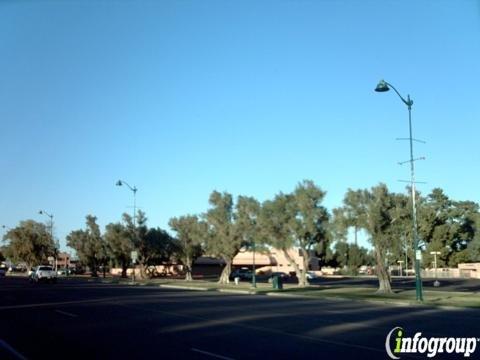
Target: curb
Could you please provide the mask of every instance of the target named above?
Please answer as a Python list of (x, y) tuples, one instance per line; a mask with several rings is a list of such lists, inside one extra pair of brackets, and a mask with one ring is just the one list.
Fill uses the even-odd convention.
[(164, 288), (177, 289), (186, 290), (205, 291), (211, 291), (216, 289), (207, 288), (203, 287), (198, 287), (186, 286), (176, 285), (160, 284), (159, 287)]
[(247, 290), (226, 289), (216, 289), (216, 291), (224, 293), (240, 294), (251, 295), (257, 295), (257, 293), (255, 291)]
[[(314, 297), (306, 295), (301, 295), (288, 293), (278, 292), (268, 292), (264, 294), (267, 296), (279, 297), (294, 298), (299, 298), (310, 299), (314, 299)], [(319, 298), (322, 299), (324, 298)]]

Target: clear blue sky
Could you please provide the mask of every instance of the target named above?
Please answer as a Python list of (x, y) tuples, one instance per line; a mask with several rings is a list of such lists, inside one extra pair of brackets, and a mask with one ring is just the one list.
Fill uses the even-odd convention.
[(478, 1), (384, 1), (293, 1), (73, 1), (0, 1), (0, 224), (13, 227), (24, 219), (49, 220), (37, 214), (40, 208), (54, 214), (55, 232), (63, 247), (69, 231), (83, 227), (86, 214), (95, 214), (102, 226), (118, 220), (124, 211), (131, 211), (132, 193), (114, 184), (120, 178), (139, 188), (137, 202), (149, 217), (149, 225), (166, 228), (170, 217), (206, 211), (211, 190), (227, 191), (266, 200), (279, 191), (290, 192), (301, 179), (312, 179), (328, 193), (324, 204), (330, 209), (340, 205), (346, 189), (370, 187), (384, 181), (393, 191), (404, 191), (404, 185), (396, 180), (409, 178), (409, 168), (396, 163), (409, 158), (408, 143), (394, 140), (408, 135), (407, 108), (394, 93), (374, 93), (375, 84), (383, 78), (395, 85), (405, 97), (409, 93), (414, 101), (413, 114), (414, 136), (428, 142), (415, 146), (415, 153), (428, 159), (417, 163), (417, 179), (429, 182), (418, 189), (425, 193), (438, 186), (454, 199), (479, 201), (480, 71), (480, 6)]

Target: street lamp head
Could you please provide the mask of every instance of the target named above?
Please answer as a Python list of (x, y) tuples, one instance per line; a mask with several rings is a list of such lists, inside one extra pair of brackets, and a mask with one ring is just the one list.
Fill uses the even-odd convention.
[(375, 89), (376, 92), (386, 92), (390, 90), (390, 89), (387, 83), (383, 80), (381, 80), (377, 85)]
[(123, 185), (121, 180), (119, 180), (116, 182), (116, 186), (122, 186)]

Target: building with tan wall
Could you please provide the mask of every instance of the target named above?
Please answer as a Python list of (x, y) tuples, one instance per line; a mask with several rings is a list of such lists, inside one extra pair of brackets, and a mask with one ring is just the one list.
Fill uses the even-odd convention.
[[(295, 272), (295, 268), (290, 263), (282, 251), (277, 249), (271, 249), (264, 252), (255, 252), (255, 255), (251, 250), (238, 253), (233, 260), (233, 267), (237, 268), (246, 267), (252, 267), (254, 262), (258, 272), (262, 271), (267, 272), (283, 272), (288, 273)], [(291, 258), (298, 266), (301, 271), (305, 271), (304, 266), (303, 257), (301, 254), (299, 249), (291, 248), (288, 252), (288, 254)], [(312, 251), (307, 271), (311, 270), (315, 271), (319, 270), (319, 258), (315, 256)]]

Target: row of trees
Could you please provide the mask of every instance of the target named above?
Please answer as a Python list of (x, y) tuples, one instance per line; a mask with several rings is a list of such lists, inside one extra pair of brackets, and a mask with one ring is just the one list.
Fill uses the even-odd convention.
[[(261, 203), (252, 197), (239, 196), (234, 204), (232, 194), (215, 192), (210, 195), (210, 208), (203, 214), (195, 216), (190, 215), (172, 219), (170, 225), (176, 232), (185, 253), (192, 254), (183, 260), (188, 263), (187, 268), (191, 268), (191, 262), (194, 258), (193, 254), (204, 252), (223, 259), (226, 265), (219, 282), (227, 282), (233, 259), (242, 247), (269, 246), (281, 250), (299, 276), (299, 285), (304, 286), (307, 282), (306, 275), (292, 259), (288, 251), (293, 247), (298, 248), (303, 258), (303, 268), (307, 270), (313, 253), (321, 260), (319, 265), (334, 264), (354, 268), (374, 262), (379, 282), (379, 292), (391, 293), (388, 265), (406, 259), (407, 263), (413, 264), (414, 254), (412, 246), (412, 207), (409, 195), (390, 192), (385, 184), (380, 184), (369, 189), (353, 190), (349, 189), (345, 195), (342, 206), (334, 209), (331, 215), (322, 204), (326, 193), (311, 181), (302, 181), (292, 193), (279, 193), (274, 198)], [(480, 261), (480, 216), (478, 204), (470, 201), (454, 201), (448, 198), (441, 189), (435, 189), (426, 196), (417, 195), (417, 212), (418, 232), (423, 250), (423, 263), (425, 267), (432, 263), (430, 252), (438, 250), (441, 254), (438, 260), (440, 266), (455, 266), (461, 262)], [(354, 244), (347, 244), (348, 235), (354, 232), (355, 238), (360, 230), (366, 235), (373, 249), (372, 254)]]
[[(103, 235), (93, 215), (86, 216), (86, 228), (73, 231), (67, 236), (67, 245), (74, 249), (82, 262), (90, 267), (95, 277), (98, 268), (113, 263), (120, 267), (124, 276), (130, 263), (130, 252), (137, 251), (140, 271), (143, 277), (148, 266), (164, 263), (180, 263), (184, 265), (187, 280), (192, 280), (192, 264), (200, 255), (205, 254), (222, 259), (225, 264), (219, 282), (224, 283), (228, 282), (234, 257), (243, 249), (255, 246), (259, 250), (272, 247), (282, 252), (298, 275), (300, 287), (307, 284), (306, 274), (290, 256), (289, 250), (297, 247), (303, 258), (302, 268), (307, 269), (313, 254), (320, 259), (320, 266), (330, 264), (354, 268), (374, 262), (379, 280), (379, 291), (387, 293), (391, 291), (386, 259), (393, 263), (406, 258), (408, 263), (413, 264), (411, 202), (408, 195), (390, 192), (385, 184), (380, 184), (369, 189), (347, 190), (342, 206), (334, 209), (331, 214), (322, 204), (326, 193), (311, 181), (305, 179), (290, 193), (279, 193), (272, 198), (261, 202), (252, 197), (239, 196), (235, 199), (227, 192), (213, 191), (209, 198), (209, 207), (205, 213), (171, 218), (168, 224), (177, 236), (173, 237), (160, 228), (148, 228), (146, 215), (140, 211), (136, 214), (136, 225), (129, 214), (124, 214), (121, 221), (106, 225)], [(417, 195), (418, 231), (424, 251), (423, 265), (431, 264), (429, 251), (440, 251), (439, 266), (454, 266), (461, 262), (480, 261), (480, 217), (478, 204), (468, 201), (455, 201), (448, 198), (441, 189), (435, 189), (426, 196)], [(3, 251), (6, 257), (32, 264), (42, 262), (54, 250), (54, 244), (45, 225), (28, 220), (11, 230), (3, 237), (7, 243)], [(350, 233), (356, 236), (360, 230), (366, 235), (372, 247), (372, 253), (368, 255), (367, 250), (346, 242)]]
[[(300, 271), (299, 265), (293, 260), (289, 252), (293, 247), (297, 247), (303, 256), (304, 268), (308, 268), (312, 253), (325, 254), (329, 239), (329, 215), (327, 209), (321, 205), (326, 194), (311, 181), (302, 181), (291, 194), (280, 193), (273, 199), (261, 203), (253, 197), (239, 196), (235, 202), (232, 195), (226, 192), (221, 193), (216, 191), (212, 192), (209, 199), (210, 208), (204, 214), (196, 215), (188, 215), (170, 220), (170, 225), (176, 232), (184, 256), (181, 260), (186, 264), (187, 274), (194, 258), (203, 252), (221, 259), (226, 263), (218, 282), (228, 283), (234, 257), (244, 248), (271, 246), (281, 251), (299, 275), (299, 285), (304, 286), (307, 282), (305, 272)], [(191, 278), (191, 273), (186, 275)]]
[(73, 231), (67, 236), (67, 245), (75, 250), (80, 261), (89, 267), (93, 276), (97, 276), (97, 271), (100, 266), (103, 270), (108, 264), (114, 264), (122, 268), (122, 276), (126, 278), (127, 270), (131, 262), (131, 251), (137, 251), (137, 259), (140, 270), (141, 277), (147, 277), (146, 270), (148, 266), (166, 263), (171, 263), (178, 252), (178, 241), (170, 236), (167, 232), (159, 228), (148, 228), (145, 213), (139, 211), (136, 217), (136, 225), (134, 225), (132, 217), (127, 214), (123, 214), (122, 222), (110, 223), (106, 227), (103, 235), (97, 223), (97, 218), (91, 215), (86, 216), (86, 228)]

